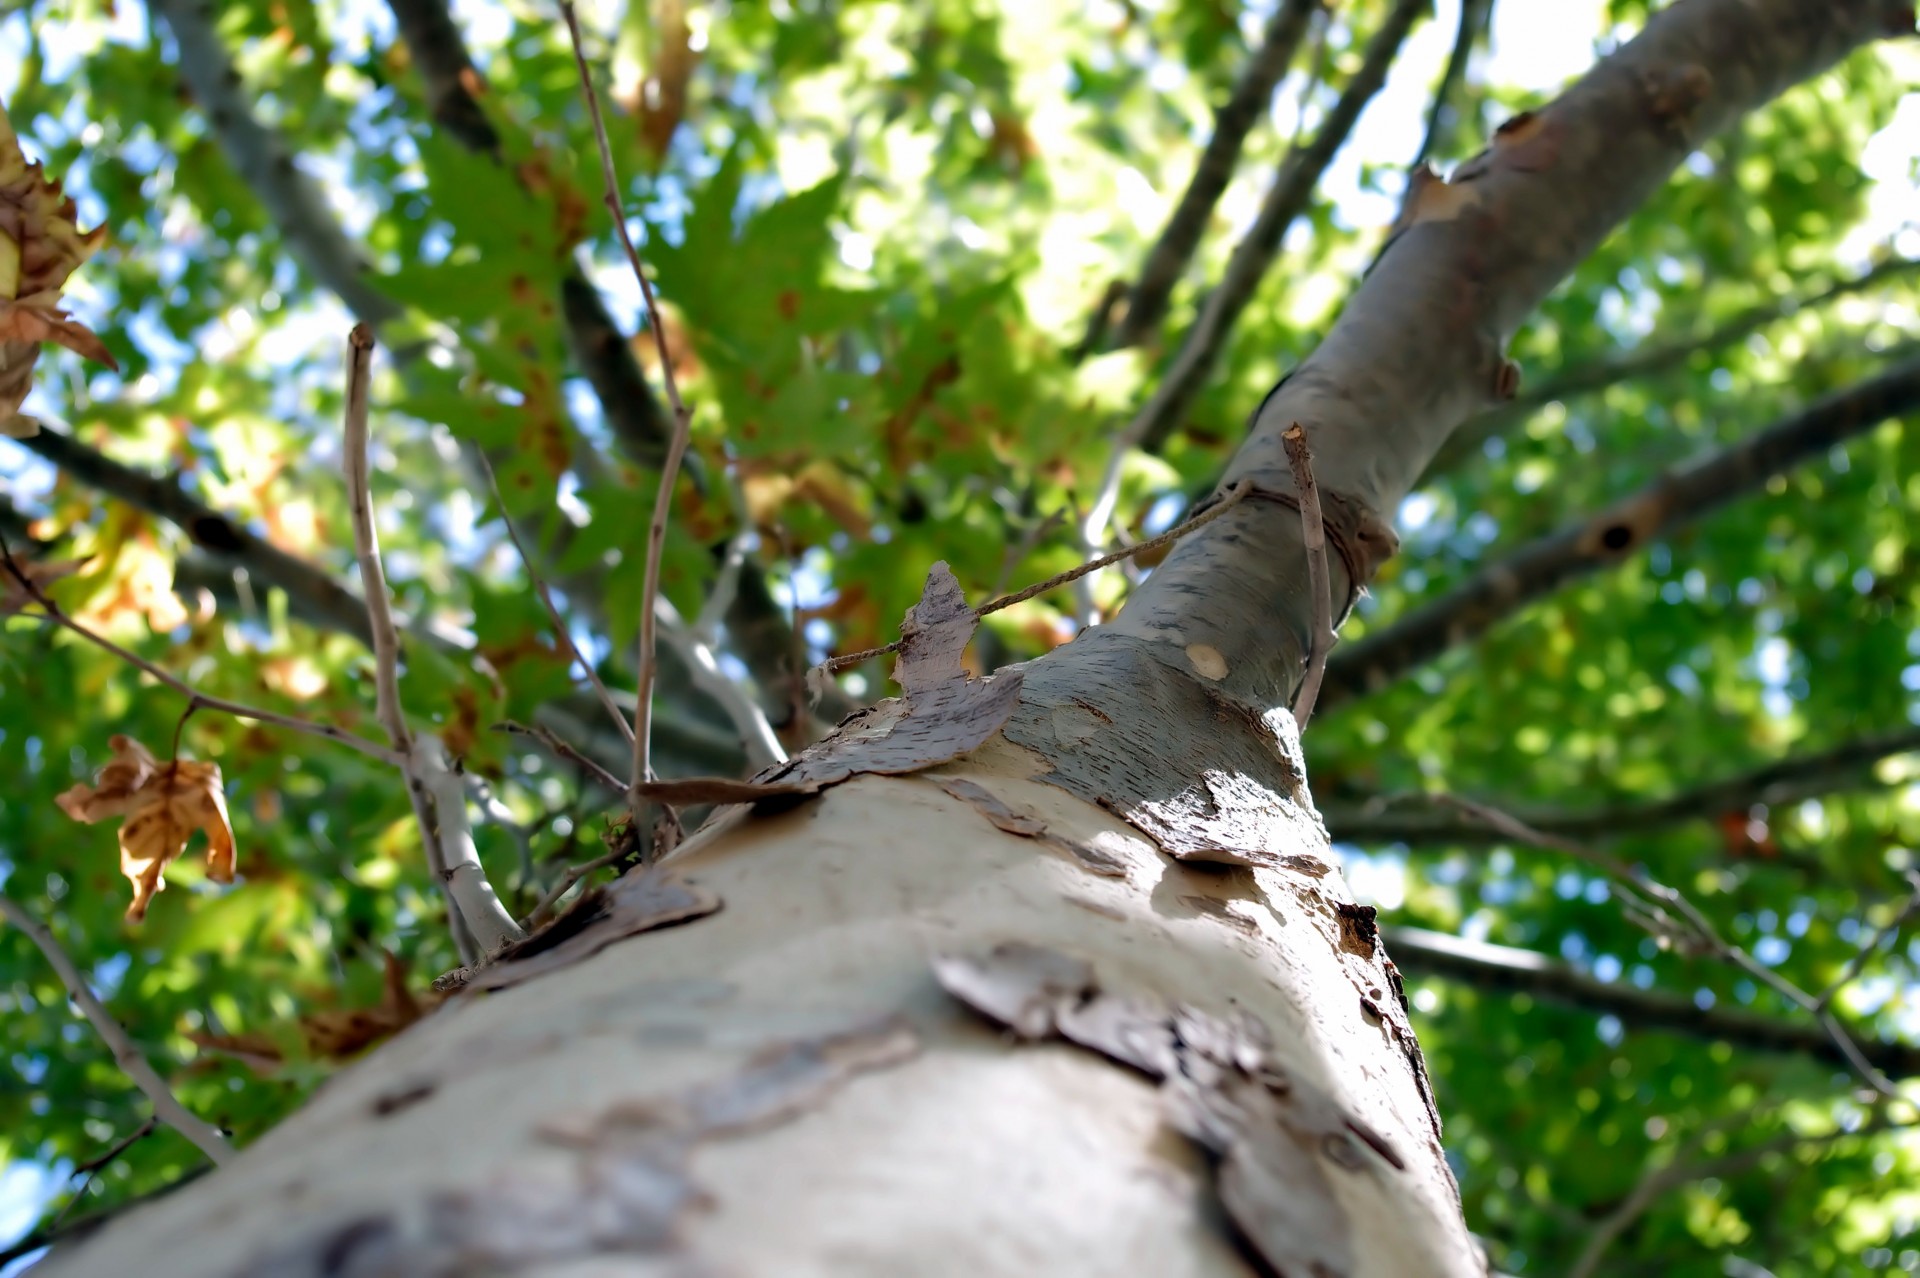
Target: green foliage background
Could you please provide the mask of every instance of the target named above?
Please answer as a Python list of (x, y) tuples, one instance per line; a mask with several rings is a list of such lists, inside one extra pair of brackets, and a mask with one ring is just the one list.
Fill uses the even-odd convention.
[[(1077, 563), (1072, 517), (1095, 492), (1111, 439), (1161, 371), (1294, 132), (1329, 106), (1387, 5), (1345, 3), (1278, 93), (1153, 348), (1068, 359), (1101, 290), (1137, 269), (1266, 13), (1215, 0), (995, 5), (988, 0), (690, 2), (696, 58), (681, 122), (662, 155), (616, 102), (610, 129), (691, 403), (701, 482), (681, 485), (666, 590), (694, 616), (743, 522), (734, 475), (762, 521), (755, 551), (783, 610), (798, 596), (811, 655), (883, 643), (936, 558), (977, 598)], [(540, 4), (459, 5), (505, 162), (471, 153), (437, 127), (387, 8), (361, 0), (243, 0), (219, 7), (219, 32), (260, 118), (284, 139), (397, 308), (376, 393), (377, 477), (391, 578), (423, 635), (410, 642), (408, 708), (459, 746), (498, 807), (479, 833), (486, 864), (516, 911), (596, 846), (605, 800), (557, 763), (488, 728), (569, 693), (569, 674), (461, 444), (495, 449), (515, 520), (534, 537), (609, 682), (627, 685), (652, 472), (629, 456), (566, 349), (558, 289), (575, 250), (630, 333), (638, 300), (598, 202), (598, 165), (563, 31)], [(1526, 609), (1408, 679), (1318, 717), (1307, 741), (1316, 794), (1329, 809), (1424, 790), (1518, 805), (1588, 807), (1673, 792), (1781, 757), (1913, 725), (1920, 702), (1919, 581), (1908, 514), (1920, 503), (1920, 437), (1913, 421), (1889, 423), (1639, 556)], [(1512, 344), (1530, 380), (1583, 368), (1640, 345), (1695, 338), (1757, 304), (1782, 312), (1749, 336), (1545, 408), (1433, 476), (1402, 513), (1403, 545), (1347, 631), (1375, 630), (1495, 556), (1884, 365), (1920, 332), (1920, 271), (1818, 307), (1786, 305), (1891, 257), (1920, 255), (1912, 47), (1865, 53), (1714, 141), (1571, 278)], [(22, 616), (0, 638), (0, 870), (8, 893), (48, 920), (188, 1105), (249, 1142), (294, 1107), (331, 1066), (298, 1059), (269, 1077), (189, 1043), (188, 1032), (279, 1036), (314, 1008), (375, 1002), (383, 948), (426, 978), (456, 961), (397, 779), (362, 757), (201, 713), (180, 730), (181, 749), (224, 768), (244, 879), (221, 889), (183, 860), (143, 926), (127, 927), (111, 829), (69, 824), (51, 800), (102, 762), (115, 731), (165, 751), (184, 705), (105, 656)], [(69, 294), (122, 363), (117, 377), (49, 349), (30, 408), (352, 582), (339, 446), (344, 310), (313, 278), (180, 80), (177, 47), (132, 0), (35, 0), (0, 18), (0, 91), (25, 142), (112, 237)], [(1864, 1121), (1856, 1085), (1823, 1061), (1748, 1051), (1467, 984), (1415, 981), (1413, 994), (1470, 1220), (1507, 1272), (1557, 1274), (1648, 1170)], [(90, 564), (55, 595), (204, 689), (376, 733), (368, 655), (353, 638), (307, 624), (298, 600), (221, 576), (181, 532), (0, 445), (0, 520)], [(1893, 760), (1845, 791), (1760, 813), (1778, 856), (1727, 839), (1712, 811), (1613, 847), (1692, 895), (1727, 935), (1806, 989), (1821, 990), (1901, 905), (1920, 827), (1916, 765)], [(1314, 341), (1376, 249), (1453, 30), (1446, 14), (1423, 27), (1233, 334), (1218, 372), (1165, 456), (1129, 459), (1120, 518), (1157, 531), (1216, 473), (1262, 394)], [(1822, 1275), (1920, 1270), (1916, 1148), (1898, 1133), (1792, 1145), (1665, 1193), (1610, 1249), (1602, 1273)], [(1527, 948), (1617, 982), (1793, 1019), (1797, 1013), (1733, 967), (1665, 952), (1574, 861), (1528, 848), (1354, 847), (1349, 872), (1387, 919)], [(23, 936), (0, 932), (0, 1152), (45, 1188), (140, 1124), (146, 1109)], [(634, 0), (588, 8), (596, 68), (627, 94), (671, 55), (675, 5)], [(1863, 1033), (1912, 1036), (1914, 945), (1897, 936), (1838, 998)], [(1482, 51), (1435, 155), (1453, 163), (1551, 84), (1509, 84)], [(80, 1215), (156, 1190), (199, 1165), (190, 1146), (162, 1130), (100, 1172)], [(1496, 31), (1515, 41), (1574, 20), (1605, 50), (1640, 24), (1646, 6), (1503, 4)], [(1073, 633), (1071, 592), (996, 616), (982, 659), (1020, 659)], [(660, 711), (680, 740), (734, 748), (712, 701), (669, 686)], [(667, 771), (712, 770), (690, 747), (665, 749)], [(877, 665), (848, 684), (857, 696), (885, 691)], [(187, 619), (167, 614), (176, 567)]]

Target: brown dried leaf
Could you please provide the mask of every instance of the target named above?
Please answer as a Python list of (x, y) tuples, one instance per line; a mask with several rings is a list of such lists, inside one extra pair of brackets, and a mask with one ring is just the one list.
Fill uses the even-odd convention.
[(120, 734), (109, 739), (114, 758), (100, 770), (94, 786), (77, 785), (57, 796), (57, 802), (70, 818), (89, 824), (112, 817), (124, 818), (119, 834), (123, 874), (133, 883), (133, 899), (125, 915), (131, 922), (142, 920), (153, 895), (164, 888), (164, 869), (182, 853), (195, 830), (205, 831), (208, 841), (207, 873), (215, 882), (233, 881), (235, 849), (218, 765), (177, 758), (162, 766), (141, 743)]
[(47, 178), (40, 164), (28, 162), (4, 109), (0, 106), (0, 434), (23, 438), (37, 433), (38, 423), (14, 417), (32, 388), (32, 373), (42, 343), (52, 341), (113, 368), (118, 366), (94, 332), (68, 317), (59, 305), (61, 290), (69, 276), (105, 239), (104, 227), (81, 233), (73, 200), (64, 196), (59, 181)]

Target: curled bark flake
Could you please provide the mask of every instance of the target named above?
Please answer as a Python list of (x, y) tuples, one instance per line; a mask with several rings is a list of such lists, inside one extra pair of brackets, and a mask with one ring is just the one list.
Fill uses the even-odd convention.
[(1287, 1073), (1273, 1060), (1270, 1034), (1263, 1024), (1243, 1011), (1228, 1019), (1153, 996), (1123, 996), (1102, 989), (1091, 963), (1042, 946), (1012, 941), (982, 952), (941, 955), (933, 961), (936, 978), (952, 996), (1026, 1040), (1060, 1037), (1158, 1080), (1168, 1123), (1219, 1159), (1216, 1188), (1229, 1217), (1268, 1263), (1281, 1272), (1344, 1274), (1352, 1270), (1351, 1224), (1318, 1154), (1349, 1173), (1366, 1174), (1407, 1166), (1392, 1144), (1314, 1085)]
[(694, 883), (651, 866), (623, 877), (609, 886), (588, 891), (546, 927), (505, 948), (483, 966), (457, 969), (435, 980), (434, 987), (438, 991), (502, 989), (579, 962), (624, 938), (704, 917), (720, 909), (721, 898)]
[(1013, 668), (982, 679), (969, 676), (961, 657), (979, 622), (950, 570), (942, 561), (931, 568), (923, 597), (906, 615), (893, 678), (904, 690), (903, 705), (889, 713), (870, 714), (848, 722), (836, 733), (786, 763), (757, 777), (756, 782), (827, 787), (862, 773), (909, 774), (949, 761), (977, 748), (996, 732), (1012, 713), (1021, 693), (1022, 671)]
[(1342, 950), (1368, 960), (1374, 958), (1378, 938), (1377, 911), (1375, 907), (1336, 900), (1334, 907), (1339, 927), (1339, 945)]

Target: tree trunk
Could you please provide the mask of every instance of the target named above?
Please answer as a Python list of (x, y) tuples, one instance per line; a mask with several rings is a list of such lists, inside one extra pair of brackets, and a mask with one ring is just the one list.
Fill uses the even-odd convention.
[(1388, 248), (1320, 349), (1269, 397), (1227, 480), (1254, 491), (1182, 544), (1137, 592), (1120, 619), (1025, 667), (966, 682), (935, 581), (900, 660), (907, 695), (850, 724), (784, 773), (801, 790), (730, 810), (659, 866), (628, 876), (511, 961), (480, 969), (443, 1009), (326, 1086), (306, 1108), (207, 1180), (141, 1209), (48, 1267), (49, 1274), (333, 1276), (690, 1273), (1480, 1274), (1486, 1266), (1462, 1219), (1421, 1057), (1370, 911), (1352, 903), (1309, 797), (1289, 704), (1304, 668), (1313, 611), (1282, 430), (1304, 423), (1327, 505), (1336, 614), (1393, 546), (1385, 521), (1455, 425), (1514, 391), (1504, 340), (1541, 297), (1707, 135), (1871, 37), (1911, 29), (1911, 6), (1880, 0), (1686, 0), (1540, 113), (1518, 118), (1448, 182), (1419, 172)]

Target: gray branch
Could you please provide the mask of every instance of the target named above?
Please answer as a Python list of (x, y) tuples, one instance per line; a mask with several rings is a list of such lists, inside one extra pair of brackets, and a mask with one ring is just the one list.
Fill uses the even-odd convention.
[[(1589, 1012), (1616, 1016), (1628, 1029), (1670, 1032), (1756, 1051), (1807, 1055), (1843, 1068), (1849, 1064), (1832, 1036), (1815, 1020), (1797, 1023), (1734, 1007), (1701, 1009), (1688, 997), (1602, 980), (1533, 951), (1484, 943), (1417, 928), (1387, 927), (1381, 929), (1392, 959), (1409, 974), (1431, 976), (1480, 989), (1520, 993)], [(1920, 1075), (1920, 1047), (1893, 1040), (1864, 1036), (1850, 1028), (1846, 1032), (1867, 1060), (1892, 1079)]]
[(1322, 703), (1328, 706), (1382, 688), (1450, 648), (1480, 636), (1530, 602), (1641, 549), (1657, 537), (1694, 522), (1765, 485), (1768, 480), (1920, 404), (1920, 358), (1910, 358), (1885, 373), (1821, 399), (1799, 413), (1700, 460), (1666, 472), (1634, 494), (1595, 516), (1573, 523), (1482, 568), (1462, 583), (1384, 628), (1340, 649), (1329, 663)]
[[(1729, 812), (1745, 812), (1755, 806), (1780, 807), (1816, 797), (1874, 785), (1873, 768), (1883, 760), (1920, 750), (1920, 730), (1911, 729), (1857, 739), (1823, 751), (1784, 759), (1659, 799), (1626, 802), (1586, 809), (1532, 809), (1501, 806), (1530, 827), (1572, 839), (1603, 839), (1648, 831), (1697, 820), (1710, 820)], [(1508, 835), (1451, 804), (1417, 803), (1423, 796), (1409, 796), (1406, 802), (1322, 808), (1322, 817), (1337, 842), (1482, 845), (1511, 841)]]
[(1684, 366), (1697, 355), (1726, 349), (1775, 323), (1806, 310), (1879, 288), (1920, 270), (1920, 260), (1890, 259), (1853, 278), (1836, 281), (1810, 294), (1785, 296), (1756, 304), (1701, 335), (1653, 341), (1587, 364), (1560, 371), (1530, 386), (1523, 385), (1513, 401), (1467, 420), (1447, 441), (1428, 468), (1427, 479), (1457, 467), (1490, 438), (1506, 434), (1547, 404), (1600, 391), (1628, 380), (1654, 376)]
[(1213, 131), (1186, 189), (1145, 262), (1112, 339), (1115, 347), (1129, 347), (1148, 340), (1158, 328), (1173, 290), (1185, 272), (1236, 167), (1246, 138), (1270, 105), (1276, 86), (1286, 73), (1321, 0), (1282, 0), (1268, 23), (1260, 47), (1250, 55), (1226, 102), (1216, 112)]
[(1216, 367), (1232, 329), (1268, 271), (1292, 222), (1307, 208), (1319, 180), (1347, 138), (1362, 111), (1381, 87), (1414, 23), (1427, 7), (1427, 0), (1399, 0), (1368, 44), (1362, 67), (1345, 89), (1309, 144), (1288, 154), (1251, 228), (1231, 256), (1219, 283), (1208, 297), (1173, 364), (1127, 433), (1139, 447), (1157, 452), (1174, 433)]

